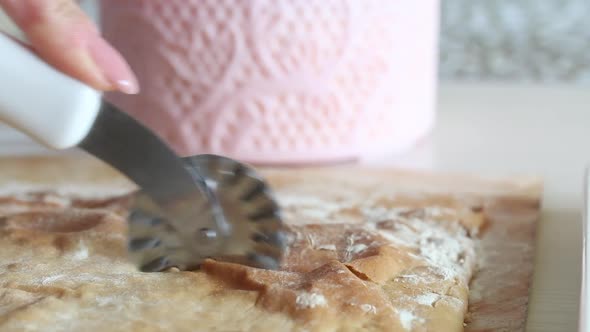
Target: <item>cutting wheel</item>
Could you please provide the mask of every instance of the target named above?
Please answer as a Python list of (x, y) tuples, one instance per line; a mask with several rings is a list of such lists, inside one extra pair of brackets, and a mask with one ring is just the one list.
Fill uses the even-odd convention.
[(138, 265), (142, 271), (148, 272), (165, 270), (171, 267), (177, 267), (184, 270), (196, 268), (205, 258), (210, 258), (240, 263), (267, 269), (275, 269), (279, 267), (286, 245), (285, 233), (279, 207), (274, 198), (271, 189), (251, 167), (231, 159), (214, 155), (198, 155), (182, 159), (188, 170), (205, 179), (205, 185), (221, 208), (228, 228), (224, 234), (218, 234), (208, 229), (193, 229), (189, 224), (183, 229), (176, 229), (162, 216), (156, 204), (143, 193), (137, 193), (135, 203), (129, 218), (129, 255)]

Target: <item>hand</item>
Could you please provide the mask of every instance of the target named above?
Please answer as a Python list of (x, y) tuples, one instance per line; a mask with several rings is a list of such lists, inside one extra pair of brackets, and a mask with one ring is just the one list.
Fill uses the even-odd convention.
[(140, 90), (135, 76), (122, 56), (101, 37), (97, 28), (73, 0), (0, 0), (0, 5), (5, 11), (25, 33), (33, 48), (44, 60), (63, 72), (99, 90), (118, 90), (125, 93), (134, 94)]

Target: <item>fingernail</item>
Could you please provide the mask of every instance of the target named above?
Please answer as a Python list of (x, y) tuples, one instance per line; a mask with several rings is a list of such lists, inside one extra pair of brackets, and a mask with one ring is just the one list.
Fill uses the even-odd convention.
[(100, 69), (107, 80), (118, 90), (127, 94), (137, 94), (139, 91), (139, 85), (136, 77), (127, 63), (120, 54), (103, 39), (100, 35), (96, 35), (88, 42), (88, 50), (93, 60)]

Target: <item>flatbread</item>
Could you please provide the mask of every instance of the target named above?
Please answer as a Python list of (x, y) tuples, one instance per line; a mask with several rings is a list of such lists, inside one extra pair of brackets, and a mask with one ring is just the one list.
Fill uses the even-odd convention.
[[(0, 204), (0, 330), (164, 331), (462, 331), (469, 320), (469, 284), (481, 266), (478, 238), (488, 229), (486, 214), (490, 197), (509, 194), (512, 199), (538, 202), (540, 183), (534, 179), (487, 181), (464, 177), (438, 176), (387, 170), (362, 169), (266, 171), (268, 178), (277, 193), (289, 230), (290, 246), (280, 271), (261, 270), (240, 265), (209, 260), (196, 272), (181, 272), (174, 269), (161, 273), (140, 273), (126, 258), (126, 213), (130, 198), (119, 178), (92, 163), (71, 160), (49, 162), (83, 166), (92, 176), (69, 175), (76, 181), (49, 179), (31, 181), (25, 177), (0, 180), (5, 192)], [(480, 189), (478, 194), (469, 193), (474, 188)], [(85, 189), (76, 193), (76, 184)]]

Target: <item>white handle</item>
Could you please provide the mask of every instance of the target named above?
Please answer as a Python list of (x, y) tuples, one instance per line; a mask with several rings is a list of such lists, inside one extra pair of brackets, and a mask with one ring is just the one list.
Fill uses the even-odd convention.
[(75, 146), (87, 135), (97, 115), (100, 105), (100, 93), (51, 67), (28, 49), (9, 37), (0, 32), (0, 120), (30, 136), (43, 145), (56, 149), (63, 149)]

